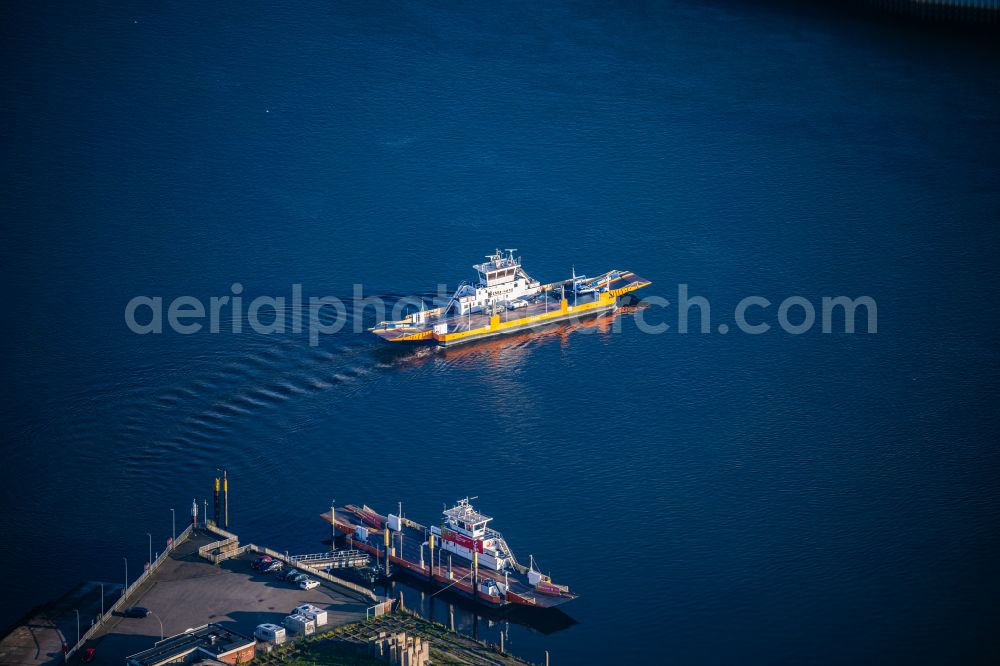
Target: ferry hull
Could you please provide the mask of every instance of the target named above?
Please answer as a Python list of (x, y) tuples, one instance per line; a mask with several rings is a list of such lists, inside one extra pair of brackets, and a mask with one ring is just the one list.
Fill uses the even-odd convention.
[(449, 347), (490, 338), (516, 333), (535, 331), (549, 325), (564, 322), (570, 319), (597, 316), (610, 312), (617, 308), (616, 302), (601, 307), (589, 309), (583, 312), (571, 312), (552, 317), (538, 322), (512, 326), (498, 330), (472, 334), (457, 340), (436, 340), (432, 338), (425, 342), (445, 347)]

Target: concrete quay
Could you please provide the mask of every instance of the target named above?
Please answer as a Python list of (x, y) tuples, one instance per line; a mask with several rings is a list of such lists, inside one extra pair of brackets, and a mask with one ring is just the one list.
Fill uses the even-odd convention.
[[(320, 586), (308, 591), (253, 570), (250, 565), (257, 553), (248, 550), (218, 563), (212, 563), (199, 554), (199, 549), (221, 540), (219, 534), (201, 528), (193, 530), (168, 553), (139, 585), (133, 588), (118, 610), (107, 615), (103, 623), (79, 648), (96, 648), (97, 657), (93, 663), (123, 665), (127, 656), (152, 647), (159, 640), (211, 622), (252, 637), (257, 624), (280, 623), (296, 606), (309, 603), (327, 610), (330, 628), (364, 619), (371, 600), (358, 592), (318, 576)], [(75, 615), (73, 608), (87, 609), (87, 617), (81, 617), (81, 632), (91, 628), (91, 620), (100, 617), (100, 592), (87, 583), (62, 599), (38, 610), (0, 642), (0, 665), (26, 664), (51, 665), (65, 663), (63, 648), (76, 645)], [(146, 618), (126, 618), (120, 610), (139, 605), (152, 611)], [(105, 600), (107, 610), (121, 597), (120, 585), (113, 591), (105, 590), (115, 598)], [(92, 597), (91, 608), (81, 602)], [(77, 653), (69, 661), (80, 661)]]

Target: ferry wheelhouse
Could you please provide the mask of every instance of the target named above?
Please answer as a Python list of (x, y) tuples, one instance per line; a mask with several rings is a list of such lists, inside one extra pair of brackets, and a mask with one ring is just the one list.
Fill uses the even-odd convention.
[(452, 507), (443, 511), (443, 522), (441, 527), (431, 527), (431, 533), (439, 536), (442, 549), (460, 556), (468, 560), (478, 559), (478, 564), (495, 571), (502, 571), (513, 568), (517, 563), (513, 554), (500, 533), (487, 526), (494, 518), (479, 513), (471, 506), (469, 498), (465, 498)]
[(541, 283), (529, 276), (522, 267), (520, 258), (514, 256), (515, 248), (502, 251), (498, 249), (492, 254), (486, 256), (487, 262), (472, 266), (481, 277), (475, 285), (465, 284), (459, 286), (444, 314), (468, 315), (513, 306), (514, 310), (529, 304), (524, 299), (536, 296), (541, 290)]

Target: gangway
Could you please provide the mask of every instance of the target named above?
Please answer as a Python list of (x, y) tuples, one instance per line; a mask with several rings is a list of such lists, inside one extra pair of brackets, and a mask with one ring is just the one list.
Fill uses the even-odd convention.
[(315, 568), (327, 567), (332, 569), (341, 568), (361, 568), (369, 566), (370, 559), (367, 553), (359, 550), (342, 550), (330, 552), (290, 556), (287, 560), (296, 564), (300, 563)]
[(515, 570), (523, 574), (527, 572), (526, 568), (518, 562), (513, 552), (503, 537), (501, 533), (491, 528), (485, 528), (486, 536), (493, 539), (496, 546), (500, 552), (510, 563)]

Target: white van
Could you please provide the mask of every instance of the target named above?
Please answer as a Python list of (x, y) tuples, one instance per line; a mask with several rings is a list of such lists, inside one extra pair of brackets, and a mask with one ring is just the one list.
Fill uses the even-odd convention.
[(285, 618), (283, 622), (285, 628), (301, 635), (310, 635), (315, 633), (316, 625), (314, 620), (303, 615), (295, 614)]
[(286, 632), (285, 628), (275, 624), (265, 623), (257, 626), (255, 632), (255, 637), (261, 640), (269, 642), (275, 645), (283, 644), (286, 640)]
[(294, 609), (293, 614), (299, 614), (314, 620), (316, 627), (320, 627), (326, 625), (328, 620), (327, 611), (319, 608), (311, 604), (303, 604)]

